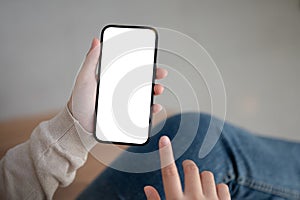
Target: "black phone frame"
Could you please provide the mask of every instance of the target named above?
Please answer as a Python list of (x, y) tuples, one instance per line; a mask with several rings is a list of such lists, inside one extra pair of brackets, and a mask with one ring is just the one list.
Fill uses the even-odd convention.
[[(102, 28), (100, 38), (100, 51), (98, 69), (97, 91), (96, 94), (95, 109), (94, 114), (95, 112), (94, 121), (94, 130), (93, 134), (96, 141), (100, 143), (111, 144), (122, 145), (139, 146), (143, 146), (149, 143), (152, 124), (153, 106), (154, 89), (155, 83), (156, 71), (157, 67), (156, 65), (157, 59), (158, 39), (158, 33), (156, 29), (152, 27), (139, 25), (126, 25), (108, 24)], [(104, 32), (107, 28), (111, 28), (109, 27), (126, 28), (127, 28), (148, 29), (154, 31), (155, 35), (155, 43), (154, 56), (153, 65), (152, 82), (151, 99), (150, 108), (149, 123), (148, 132), (148, 136), (147, 140), (143, 143), (142, 144), (132, 143), (121, 142), (109, 141), (104, 141), (97, 138), (96, 133), (97, 120), (98, 102), (99, 89), (100, 85), (101, 64), (103, 41)]]

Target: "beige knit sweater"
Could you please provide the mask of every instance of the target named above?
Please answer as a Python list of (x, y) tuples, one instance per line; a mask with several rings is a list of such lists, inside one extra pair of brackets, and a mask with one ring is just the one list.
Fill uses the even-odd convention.
[[(92, 135), (86, 132), (72, 116), (67, 107), (52, 119), (41, 123), (33, 131), (29, 140), (9, 150), (0, 162), (0, 199), (52, 199), (54, 193), (59, 186), (68, 186), (75, 178), (76, 170), (84, 164), (87, 158), (88, 150), (92, 148), (96, 143)], [(84, 141), (85, 145), (81, 142)]]

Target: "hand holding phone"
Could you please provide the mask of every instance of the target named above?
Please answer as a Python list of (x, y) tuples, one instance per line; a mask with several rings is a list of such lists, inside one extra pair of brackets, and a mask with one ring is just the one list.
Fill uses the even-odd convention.
[[(97, 38), (93, 38), (90, 48), (86, 55), (85, 59), (76, 78), (75, 84), (73, 88), (72, 93), (69, 100), (67, 104), (69, 110), (73, 116), (79, 123), (85, 131), (92, 133), (94, 132), (95, 124), (95, 106), (96, 100), (97, 86), (96, 69), (98, 64), (100, 52), (100, 40)], [(162, 68), (157, 68), (156, 73), (156, 79), (161, 79), (167, 76), (167, 71)], [(155, 84), (154, 89), (154, 95), (160, 95), (163, 91), (163, 86), (159, 84)], [(154, 104), (152, 107), (153, 114), (160, 112), (161, 107), (159, 104)]]

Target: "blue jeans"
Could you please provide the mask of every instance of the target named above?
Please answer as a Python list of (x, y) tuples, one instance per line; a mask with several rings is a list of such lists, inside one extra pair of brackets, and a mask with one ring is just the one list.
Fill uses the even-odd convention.
[[(212, 171), (215, 176), (216, 183), (226, 183), (229, 187), (232, 199), (300, 199), (300, 144), (291, 142), (258, 136), (250, 133), (245, 130), (225, 122), (220, 138), (209, 154), (200, 160), (199, 155), (199, 149), (204, 139), (210, 122), (213, 118), (208, 114), (187, 113), (168, 118), (162, 130), (157, 134), (151, 137), (150, 142), (144, 146), (134, 146), (129, 148), (128, 151), (139, 153), (140, 152), (151, 152), (158, 149), (158, 141), (161, 135), (167, 135), (172, 140), (177, 132), (180, 121), (183, 115), (188, 119), (193, 119), (200, 116), (199, 127), (194, 140), (188, 149), (175, 161), (180, 174), (181, 180), (183, 180), (183, 170), (181, 164), (184, 159), (192, 159), (198, 166), (200, 171), (207, 170)], [(162, 184), (161, 173), (159, 169), (151, 172), (141, 173), (130, 173), (116, 170), (108, 167), (105, 171), (96, 178), (80, 195), (77, 199), (128, 199), (132, 200), (137, 199), (146, 199), (142, 188), (147, 185), (152, 185), (157, 189), (163, 199), (165, 198)], [(142, 165), (146, 163), (139, 162), (126, 158), (126, 155), (122, 155), (114, 162), (120, 162), (125, 164), (131, 162), (135, 162), (134, 165)], [(185, 130), (189, 129), (189, 125), (187, 122)], [(186, 130), (185, 135), (190, 133)], [(173, 153), (176, 154), (176, 148)]]

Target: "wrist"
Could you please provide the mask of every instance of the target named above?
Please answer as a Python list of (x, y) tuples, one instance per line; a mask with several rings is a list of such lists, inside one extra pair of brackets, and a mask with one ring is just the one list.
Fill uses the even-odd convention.
[(73, 112), (72, 105), (73, 107), (72, 100), (72, 95), (71, 97), (67, 103), (67, 106), (66, 106), (69, 113), (72, 118), (77, 121), (77, 123), (81, 125), (81, 126), (86, 132), (93, 133), (94, 129), (94, 117), (92, 116), (76, 116)]
[(69, 106), (73, 104), (69, 104), (69, 101), (65, 109), (69, 119), (71, 119), (72, 122), (75, 127), (77, 133), (82, 144), (85, 148), (85, 149), (89, 151), (89, 150), (95, 146), (97, 142), (96, 141), (93, 136), (93, 133), (88, 131), (72, 114), (70, 111)]

